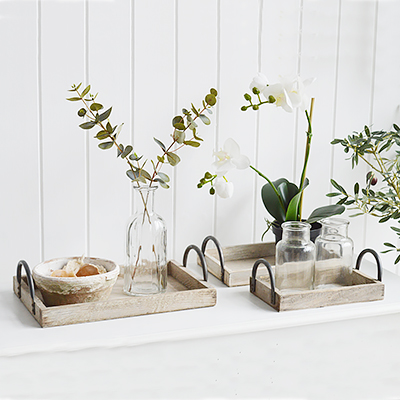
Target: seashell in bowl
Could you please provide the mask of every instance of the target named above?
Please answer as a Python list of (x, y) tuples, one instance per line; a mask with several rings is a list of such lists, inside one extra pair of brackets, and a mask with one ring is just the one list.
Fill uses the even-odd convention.
[[(112, 261), (99, 258), (86, 257), (83, 259), (80, 257), (64, 257), (42, 262), (33, 268), (32, 274), (36, 287), (40, 290), (45, 306), (51, 306), (107, 300), (118, 277), (119, 273), (119, 266)], [(97, 266), (98, 270), (107, 272), (83, 276), (53, 276), (55, 271), (61, 270), (72, 260), (81, 260), (86, 265), (93, 266)]]

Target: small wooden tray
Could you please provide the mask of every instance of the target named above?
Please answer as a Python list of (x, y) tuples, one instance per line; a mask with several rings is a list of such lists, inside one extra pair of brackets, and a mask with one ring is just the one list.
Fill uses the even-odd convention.
[[(231, 287), (248, 285), (254, 263), (260, 258), (263, 258), (271, 264), (275, 264), (275, 243), (271, 242), (265, 242), (261, 243), (240, 245), (225, 247), (221, 249), (224, 258), (223, 263), (224, 274), (223, 281), (226, 285)], [(218, 249), (210, 249), (205, 251), (205, 257), (208, 269), (209, 272), (220, 280), (221, 280), (222, 274), (221, 261), (219, 256)], [(263, 268), (265, 273), (266, 272), (265, 268)]]
[(14, 292), (42, 327), (47, 327), (81, 323), (151, 314), (214, 306), (216, 302), (216, 289), (211, 287), (207, 282), (200, 281), (189, 271), (174, 261), (168, 261), (167, 291), (163, 294), (144, 296), (129, 296), (123, 293), (123, 277), (119, 277), (108, 300), (96, 302), (47, 307), (43, 303), (40, 292), (36, 290), (33, 294), (32, 300), (28, 283), (31, 278), (29, 274), (21, 279), (20, 272), (13, 279)]
[[(376, 252), (370, 249), (366, 249), (361, 252), (357, 259), (356, 266), (345, 285), (328, 285), (323, 288), (302, 291), (286, 290), (281, 291), (275, 287), (273, 269), (266, 260), (259, 260), (255, 263), (250, 280), (250, 292), (252, 293), (278, 311), (298, 310), (302, 309), (317, 308), (335, 305), (382, 300), (384, 297), (384, 284), (381, 282), (382, 270), (379, 258)], [(377, 263), (378, 273), (378, 279), (376, 280), (359, 271), (360, 264), (362, 257), (368, 252), (374, 254)], [(268, 276), (264, 276), (256, 277), (258, 266), (262, 264), (267, 267), (268, 272)]]

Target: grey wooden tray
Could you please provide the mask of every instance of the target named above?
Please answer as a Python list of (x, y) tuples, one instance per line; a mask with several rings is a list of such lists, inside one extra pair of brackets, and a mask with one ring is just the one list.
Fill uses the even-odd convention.
[(174, 261), (169, 261), (167, 266), (168, 270), (168, 276), (167, 291), (162, 294), (136, 297), (123, 294), (123, 276), (119, 277), (107, 301), (103, 301), (48, 307), (44, 304), (39, 291), (33, 288), (33, 281), (29, 271), (26, 276), (21, 277), (21, 265), (17, 270), (17, 275), (13, 279), (13, 288), (15, 293), (40, 325), (42, 327), (47, 327), (81, 323), (151, 314), (215, 306), (216, 302), (216, 289), (210, 286), (207, 282), (199, 280), (188, 270)]
[[(252, 293), (278, 311), (296, 310), (314, 308), (353, 303), (375, 301), (384, 299), (384, 284), (381, 282), (382, 278), (382, 267), (379, 257), (375, 251), (371, 249), (365, 249), (360, 254), (357, 259), (356, 265), (348, 279), (343, 285), (328, 285), (323, 288), (311, 290), (293, 291), (285, 290), (281, 291), (275, 287), (274, 275), (273, 269), (268, 261), (264, 259), (257, 260), (252, 269), (252, 275), (250, 279), (250, 292)], [(376, 280), (359, 271), (360, 266), (363, 256), (367, 253), (373, 253), (377, 264), (378, 275)], [(267, 268), (268, 273), (257, 277), (257, 271), (260, 264)]]

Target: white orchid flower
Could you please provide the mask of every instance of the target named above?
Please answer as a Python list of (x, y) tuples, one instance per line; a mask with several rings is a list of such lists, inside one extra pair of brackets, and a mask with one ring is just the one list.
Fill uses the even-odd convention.
[(222, 198), (228, 198), (232, 197), (234, 189), (234, 186), (232, 182), (228, 182), (224, 177), (217, 177), (214, 182), (213, 185), (216, 194)]
[(214, 156), (218, 158), (212, 165), (217, 175), (221, 176), (233, 169), (247, 169), (250, 165), (250, 161), (248, 157), (240, 153), (240, 148), (236, 141), (229, 137), (225, 142), (222, 149), (218, 152), (214, 152)]
[(294, 77), (286, 76), (280, 78), (280, 83), (274, 84), (266, 87), (262, 93), (267, 98), (272, 95), (276, 99), (275, 103), (277, 107), (281, 107), (288, 112), (292, 112), (294, 108), (299, 108), (305, 110), (309, 100), (309, 97), (306, 93), (306, 87), (310, 85), (315, 80), (314, 78), (308, 79), (303, 81), (299, 76)]
[(253, 90), (254, 87), (258, 89), (261, 93), (265, 89), (268, 83), (267, 77), (263, 74), (262, 73), (258, 73), (253, 79), (250, 85), (250, 89)]

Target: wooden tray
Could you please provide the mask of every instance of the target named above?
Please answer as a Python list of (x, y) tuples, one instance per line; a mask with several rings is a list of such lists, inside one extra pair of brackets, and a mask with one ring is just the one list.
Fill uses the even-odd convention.
[[(255, 263), (250, 280), (250, 292), (252, 293), (278, 311), (296, 310), (322, 307), (336, 305), (382, 300), (384, 297), (384, 284), (381, 282), (382, 270), (379, 258), (376, 252), (370, 249), (366, 249), (361, 252), (357, 260), (355, 268), (344, 285), (327, 285), (323, 288), (319, 288), (312, 290), (297, 291), (291, 290), (285, 290), (281, 291), (275, 287), (273, 271), (271, 266), (264, 260), (259, 260)], [(376, 280), (359, 271), (360, 264), (362, 257), (368, 252), (373, 253), (377, 262), (378, 274), (378, 279)], [(268, 271), (268, 275), (256, 277), (258, 266), (263, 264), (266, 266)]]
[(40, 292), (36, 290), (33, 294), (33, 302), (31, 296), (27, 277), (22, 277), (20, 286), (16, 275), (13, 279), (14, 292), (42, 327), (48, 327), (120, 318), (159, 313), (214, 306), (216, 302), (216, 289), (211, 287), (207, 282), (200, 281), (189, 271), (174, 261), (168, 261), (168, 276), (167, 291), (162, 294), (136, 297), (123, 294), (123, 277), (119, 277), (108, 300), (97, 302), (47, 307), (43, 303)]
[[(263, 242), (263, 243), (240, 245), (221, 248), (223, 254), (224, 276), (223, 281), (226, 285), (231, 287), (248, 285), (254, 263), (260, 258), (263, 258), (273, 265), (275, 264), (275, 243), (271, 242)], [(205, 255), (208, 271), (220, 280), (222, 275), (221, 263), (219, 258), (218, 249), (210, 249), (205, 251)], [(265, 266), (260, 269), (262, 269), (266, 272)]]

